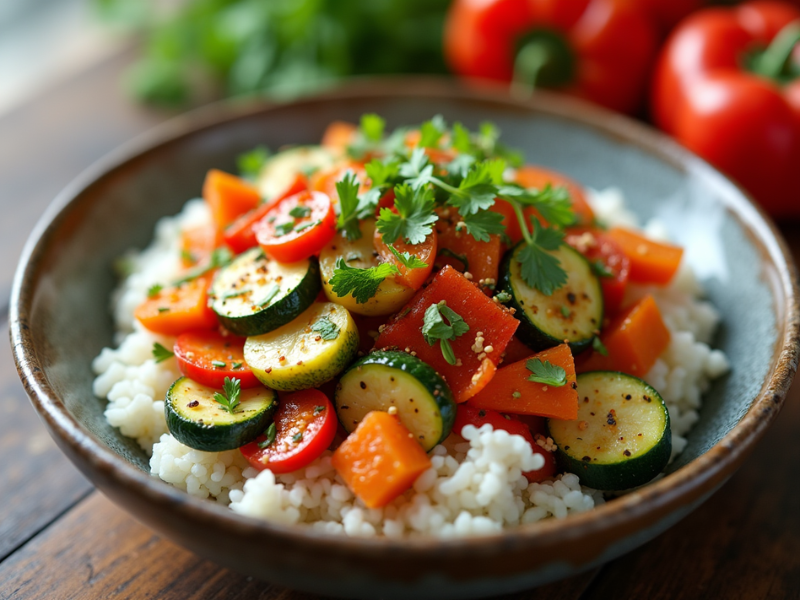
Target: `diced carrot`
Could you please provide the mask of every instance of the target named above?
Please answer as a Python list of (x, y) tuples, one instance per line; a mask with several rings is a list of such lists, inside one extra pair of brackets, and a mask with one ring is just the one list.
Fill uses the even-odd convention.
[(381, 411), (373, 411), (366, 415), (356, 429), (334, 452), (331, 463), (353, 493), (369, 508), (377, 508), (385, 506), (409, 488), (419, 476), (431, 466), (430, 458), (406, 427), (396, 417)]
[[(457, 230), (457, 220), (450, 217), (443, 217), (443, 212), (436, 224), (435, 229), (439, 237), (439, 248), (446, 249), (445, 253), (440, 253), (436, 260), (437, 264), (442, 265), (449, 264), (461, 272), (467, 271), (473, 276), (473, 281), (479, 283), (488, 279), (497, 282), (501, 254), (501, 241), (499, 236), (493, 234), (488, 242), (478, 241), (464, 230)], [(487, 287), (486, 291), (490, 291), (494, 287)]]
[(192, 329), (210, 329), (219, 326), (215, 313), (208, 307), (208, 298), (207, 293), (213, 278), (211, 273), (183, 284), (177, 287), (164, 288), (158, 293), (147, 299), (135, 309), (135, 317), (148, 329), (154, 332), (169, 335), (176, 335)]
[(679, 268), (683, 253), (683, 249), (674, 245), (651, 240), (637, 232), (618, 227), (608, 230), (607, 235), (619, 245), (630, 260), (630, 281), (641, 283), (648, 283), (664, 285), (669, 283)]
[(616, 318), (606, 327), (601, 335), (601, 340), (608, 353), (607, 357), (595, 351), (585, 360), (578, 360), (578, 372), (598, 370), (620, 371), (638, 377), (644, 376), (651, 368), (670, 343), (671, 335), (665, 324), (653, 297), (648, 295)]
[(185, 268), (189, 268), (203, 262), (207, 261), (213, 252), (222, 242), (221, 236), (219, 231), (214, 225), (206, 224), (189, 228), (181, 232), (180, 246), (182, 263)]
[(219, 229), (223, 230), (239, 216), (257, 207), (261, 202), (261, 197), (259, 191), (245, 180), (230, 174), (212, 168), (207, 174), (204, 183), (202, 193), (204, 199), (210, 207), (213, 219)]
[(473, 375), (468, 386), (462, 394), (462, 399), (466, 401), (478, 394), (492, 381), (497, 371), (497, 366), (489, 358), (484, 358), (479, 368)]
[[(576, 390), (575, 366), (569, 345), (563, 344), (532, 355), (527, 358), (500, 368), (495, 376), (481, 392), (467, 402), (470, 406), (482, 409), (493, 409), (504, 413), (536, 415), (565, 420), (574, 420), (578, 413), (578, 394)], [(566, 373), (566, 384), (560, 387), (529, 381), (531, 374), (525, 363), (533, 358), (563, 368)]]
[(348, 145), (352, 142), (358, 127), (354, 124), (342, 121), (333, 121), (327, 127), (322, 137), (321, 145), (328, 148), (340, 151), (344, 151)]
[(398, 269), (399, 273), (393, 277), (398, 283), (416, 290), (420, 289), (432, 272), (438, 247), (438, 238), (436, 228), (419, 244), (408, 244), (401, 236), (392, 245), (398, 253), (406, 252), (419, 259), (428, 266), (410, 269), (397, 259), (383, 239), (382, 234), (376, 227), (373, 238), (373, 246), (380, 256), (381, 262), (393, 263)]
[(239, 217), (225, 229), (223, 236), (225, 242), (234, 252), (238, 254), (258, 245), (254, 229), (254, 225), (263, 218), (270, 209), (282, 200), (308, 189), (308, 180), (304, 174), (297, 173), (293, 182), (286, 190), (275, 197), (268, 200), (263, 204)]
[[(580, 223), (588, 225), (594, 221), (594, 214), (586, 198), (585, 191), (581, 185), (563, 174), (539, 166), (527, 165), (517, 169), (515, 179), (518, 184), (526, 188), (544, 189), (548, 184), (552, 187), (564, 186), (571, 197), (574, 211)], [(535, 214), (534, 209), (526, 209), (526, 214)]]
[[(419, 358), (429, 364), (444, 378), (451, 389), (457, 402), (462, 402), (478, 391), (476, 384), (486, 381), (483, 360), (488, 359), (495, 367), (519, 323), (509, 310), (484, 295), (479, 288), (450, 266), (445, 266), (433, 279), (427, 287), (419, 291), (405, 307), (386, 326), (376, 341), (375, 347), (380, 349), (392, 347), (414, 351)], [(461, 361), (456, 365), (451, 365), (443, 358), (439, 341), (430, 346), (421, 335), (425, 312), (431, 305), (443, 301), (469, 325), (469, 330), (451, 342), (456, 359)], [(483, 338), (482, 346), (492, 349), (484, 355), (472, 349), (479, 332)]]

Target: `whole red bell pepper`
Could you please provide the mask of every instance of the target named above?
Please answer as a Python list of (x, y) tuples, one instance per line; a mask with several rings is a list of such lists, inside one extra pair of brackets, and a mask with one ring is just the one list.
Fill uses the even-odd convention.
[(512, 81), (524, 88), (543, 87), (556, 89), (594, 102), (618, 111), (631, 112), (641, 105), (658, 42), (658, 34), (649, 12), (637, 3), (630, 0), (455, 0), (450, 7), (445, 25), (444, 48), (446, 58), (453, 72), (466, 77), (502, 81)]
[(796, 48), (800, 35), (800, 10), (785, 2), (749, 2), (731, 8), (710, 8), (693, 14), (679, 25), (665, 45), (657, 65), (652, 93), (652, 111), (655, 122), (689, 148), (737, 180), (774, 216), (800, 216), (800, 51)]

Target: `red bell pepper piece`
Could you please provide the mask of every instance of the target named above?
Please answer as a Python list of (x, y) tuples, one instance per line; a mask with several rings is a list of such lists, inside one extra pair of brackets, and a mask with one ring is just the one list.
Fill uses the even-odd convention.
[[(464, 402), (477, 393), (489, 381), (488, 377), (499, 362), (501, 356), (519, 323), (509, 310), (487, 297), (472, 283), (450, 266), (445, 266), (433, 279), (430, 285), (417, 293), (407, 306), (389, 322), (376, 340), (375, 347), (380, 349), (392, 347), (416, 352), (417, 357), (429, 364), (445, 379), (452, 391), (457, 402)], [(460, 360), (460, 365), (450, 365), (443, 356), (439, 342), (429, 345), (421, 334), (425, 311), (433, 304), (443, 301), (469, 325), (469, 330), (451, 342), (456, 359)], [(475, 352), (473, 348), (478, 332), (482, 333), (484, 347), (491, 346), (492, 351), (488, 353)]]
[(678, 139), (681, 143), (736, 179), (774, 216), (800, 216), (800, 179), (797, 175), (800, 162), (800, 78), (797, 74), (797, 43), (800, 38), (800, 10), (786, 2), (748, 2), (734, 7), (713, 7), (694, 13), (678, 26), (663, 49), (655, 74), (651, 104), (653, 117), (658, 126)]
[(614, 315), (620, 309), (631, 272), (631, 261), (620, 244), (604, 231), (596, 228), (569, 228), (565, 240), (568, 244), (580, 252), (592, 263), (596, 266), (603, 292), (604, 308), (606, 315)]
[(649, 13), (636, 3), (623, 0), (583, 0), (531, 2), (526, 0), (456, 0), (451, 4), (446, 20), (444, 38), (445, 58), (454, 72), (465, 77), (503, 81), (512, 81), (537, 87), (551, 87), (619, 111), (632, 112), (640, 105), (657, 47), (658, 33)]
[(487, 292), (493, 289), (493, 284), (497, 281), (500, 261), (502, 257), (500, 236), (491, 235), (488, 242), (478, 241), (464, 229), (458, 231), (457, 226), (458, 216), (450, 214), (446, 218), (442, 212), (434, 228), (438, 235), (439, 254), (435, 262), (441, 266), (449, 264), (461, 272), (470, 272), (473, 281), (479, 283), (488, 279), (492, 281), (492, 287), (486, 287)]

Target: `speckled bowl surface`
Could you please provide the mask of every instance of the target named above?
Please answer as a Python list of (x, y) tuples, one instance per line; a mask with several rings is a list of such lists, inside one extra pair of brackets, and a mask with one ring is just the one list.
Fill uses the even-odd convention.
[[(200, 554), (240, 571), (303, 590), (350, 597), (469, 598), (512, 592), (580, 572), (635, 548), (669, 527), (713, 493), (734, 471), (777, 414), (796, 369), (798, 333), (797, 285), (794, 266), (775, 228), (732, 182), (667, 138), (625, 118), (560, 97), (543, 95), (522, 103), (434, 79), (360, 81), (322, 95), (282, 105), (215, 105), (163, 125), (98, 163), (62, 193), (40, 221), (24, 252), (14, 285), (10, 315), (11, 337), (19, 372), (34, 405), (62, 449), (100, 489), (150, 527)], [(726, 352), (733, 367), (730, 374), (713, 383), (686, 449), (662, 480), (587, 513), (515, 529), (487, 537), (447, 541), (432, 539), (386, 540), (349, 539), (248, 519), (217, 505), (194, 498), (149, 475), (147, 455), (104, 421), (104, 402), (93, 397), (91, 362), (102, 347), (112, 345), (113, 328), (108, 299), (115, 282), (111, 262), (129, 248), (146, 246), (159, 217), (176, 213), (188, 199), (198, 196), (205, 172), (212, 167), (234, 170), (236, 155), (253, 147), (317, 142), (327, 123), (335, 119), (355, 121), (365, 112), (381, 113), (391, 126), (417, 123), (437, 114), (473, 127), (488, 119), (501, 127), (504, 143), (524, 150), (528, 161), (555, 168), (594, 188), (619, 187), (642, 220), (657, 216), (665, 223), (703, 279), (708, 295), (724, 317), (714, 344)]]

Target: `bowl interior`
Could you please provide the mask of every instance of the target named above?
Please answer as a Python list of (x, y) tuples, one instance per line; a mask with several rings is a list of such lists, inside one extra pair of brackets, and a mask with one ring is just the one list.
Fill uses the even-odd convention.
[[(676, 470), (709, 449), (740, 421), (771, 372), (778, 334), (775, 269), (728, 205), (742, 194), (698, 161), (679, 160), (665, 151), (632, 142), (636, 134), (614, 136), (595, 118), (594, 126), (568, 117), (560, 101), (542, 100), (533, 110), (480, 98), (466, 98), (444, 92), (423, 98), (409, 90), (398, 94), (337, 95), (269, 109), (243, 109), (238, 116), (182, 135), (118, 165), (99, 178), (89, 173), (61, 198), (77, 197), (47, 228), (48, 243), (35, 264), (36, 284), (28, 316), (36, 354), (50, 383), (74, 417), (100, 441), (137, 468), (148, 471), (148, 459), (136, 443), (109, 426), (103, 416), (104, 402), (93, 396), (91, 361), (102, 348), (113, 344), (113, 328), (108, 301), (116, 279), (111, 265), (127, 248), (147, 246), (158, 218), (176, 213), (189, 198), (198, 197), (206, 170), (213, 167), (235, 172), (235, 156), (262, 143), (274, 150), (288, 144), (317, 143), (326, 125), (335, 119), (355, 121), (365, 112), (376, 112), (386, 118), (389, 127), (418, 123), (440, 113), (449, 122), (460, 121), (472, 129), (488, 119), (500, 126), (505, 144), (523, 150), (528, 161), (557, 169), (593, 188), (619, 187), (632, 210), (644, 221), (657, 215), (667, 226), (701, 276), (708, 296), (724, 317), (714, 345), (724, 350), (733, 366), (730, 374), (716, 381), (706, 395), (699, 421), (691, 433), (686, 450), (669, 469)], [(174, 122), (164, 133), (181, 130), (184, 124)], [(210, 111), (204, 115), (211, 123), (217, 115)]]

